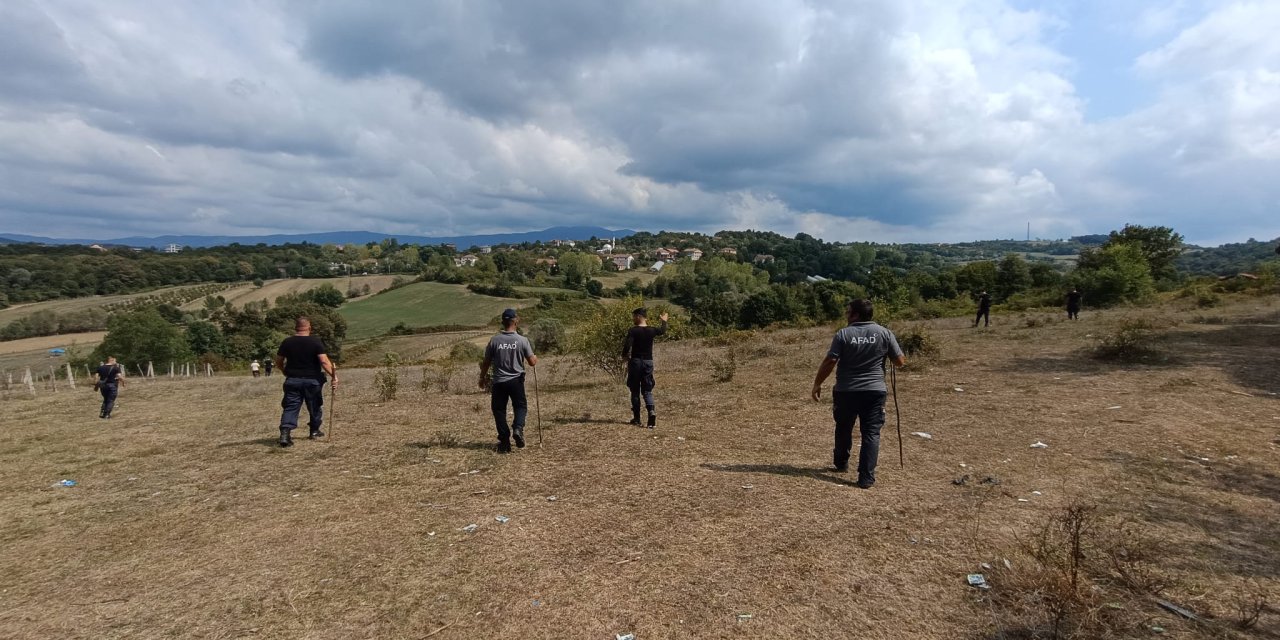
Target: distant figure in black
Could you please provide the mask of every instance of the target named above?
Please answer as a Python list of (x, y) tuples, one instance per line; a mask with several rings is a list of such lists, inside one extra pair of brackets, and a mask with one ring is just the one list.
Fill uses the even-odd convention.
[(668, 313), (660, 314), (661, 325), (657, 327), (650, 327), (647, 323), (647, 308), (638, 308), (633, 311), (633, 327), (629, 329), (624, 341), (622, 357), (627, 363), (627, 374), (626, 383), (631, 395), (632, 425), (640, 426), (640, 402), (642, 395), (648, 412), (647, 427), (651, 429), (656, 428), (656, 411), (655, 400), (652, 392), (655, 386), (654, 371), (653, 346), (655, 338), (664, 334), (668, 327)]
[(320, 339), (311, 335), (311, 324), (308, 318), (300, 317), (295, 322), (295, 335), (285, 339), (280, 346), (275, 357), (276, 366), (281, 369), (286, 377), (283, 386), (282, 411), (279, 444), (282, 448), (292, 446), (291, 432), (297, 425), (302, 405), (306, 405), (309, 416), (309, 436), (313, 440), (324, 436), (321, 430), (323, 415), (323, 395), (326, 373), (332, 378), (332, 386), (336, 389), (338, 381), (334, 367), (327, 355), (326, 347)]
[(274, 366), (273, 359), (269, 359), (264, 363), (263, 367), (266, 377), (271, 377)]
[(108, 357), (107, 361), (96, 370), (97, 380), (94, 388), (101, 393), (103, 399), (100, 414), (100, 419), (109, 419), (113, 410), (119, 388), (125, 384), (125, 372), (114, 357)]
[(973, 326), (977, 327), (980, 322), (984, 322), (984, 326), (989, 326), (990, 322), (991, 295), (984, 289), (978, 297), (978, 307), (977, 314), (975, 318)]
[(1079, 320), (1079, 313), (1081, 306), (1082, 295), (1077, 288), (1073, 288), (1067, 295), (1066, 300), (1066, 307), (1069, 319), (1075, 320)]

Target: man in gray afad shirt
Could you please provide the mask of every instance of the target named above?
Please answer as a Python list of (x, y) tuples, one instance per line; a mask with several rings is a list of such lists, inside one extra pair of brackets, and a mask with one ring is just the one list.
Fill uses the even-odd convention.
[(885, 419), (884, 407), (887, 392), (884, 380), (884, 359), (889, 357), (896, 366), (905, 366), (906, 360), (893, 332), (871, 321), (874, 309), (870, 299), (851, 300), (846, 309), (848, 325), (836, 334), (826, 357), (818, 369), (811, 395), (815, 401), (820, 401), (823, 383), (835, 369), (837, 375), (833, 391), (833, 414), (835, 426), (833, 457), (834, 472), (846, 472), (852, 446), (852, 430), (856, 420), (860, 425), (861, 445), (858, 467), (858, 486), (867, 490), (874, 484), (881, 432)]
[[(502, 312), (503, 330), (492, 338), (487, 346), (481, 367), (479, 384), (481, 388), (489, 387), (491, 391), (491, 408), (495, 421), (499, 440), (496, 450), (500, 453), (510, 453), (512, 438), (519, 449), (525, 447), (524, 430), (527, 413), (527, 398), (524, 385), (525, 373), (523, 364), (527, 361), (530, 366), (536, 366), (537, 359), (527, 338), (517, 333), (518, 315), (515, 309), (508, 308)], [(509, 400), (514, 412), (514, 419), (510, 429), (507, 422), (507, 408)], [(488, 373), (493, 365), (493, 376), (491, 382)]]

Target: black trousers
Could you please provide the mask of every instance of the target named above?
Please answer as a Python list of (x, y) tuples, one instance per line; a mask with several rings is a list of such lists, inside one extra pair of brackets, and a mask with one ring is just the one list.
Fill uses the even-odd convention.
[(974, 321), (974, 326), (978, 326), (979, 322), (985, 320), (984, 326), (989, 326), (990, 308), (980, 308), (978, 311)]
[(650, 415), (656, 412), (655, 400), (652, 392), (655, 386), (654, 371), (654, 361), (633, 358), (628, 361), (628, 366), (626, 383), (631, 395), (631, 407), (634, 415), (639, 417), (641, 397)]
[[(509, 381), (493, 383), (491, 389), (491, 408), (495, 421), (499, 441), (506, 444), (510, 441), (512, 430), (517, 434), (523, 435), (527, 413), (527, 398), (524, 384), (525, 380), (523, 376)], [(509, 429), (507, 419), (507, 410), (509, 400), (514, 412), (514, 419)]]
[(1077, 307), (1068, 306), (1067, 311), (1069, 319), (1078, 319), (1080, 307), (1076, 306)]
[(100, 416), (104, 418), (109, 417), (114, 407), (118, 394), (118, 383), (99, 383), (99, 390), (103, 399), (101, 409)]
[(833, 462), (836, 467), (846, 467), (851, 454), (853, 428), (855, 421), (860, 425), (861, 445), (858, 466), (859, 481), (874, 482), (880, 443), (880, 433), (885, 421), (884, 407), (887, 395), (885, 391), (835, 391), (833, 395), (833, 415), (835, 423)]
[(305, 404), (310, 418), (308, 424), (310, 431), (316, 431), (321, 428), (323, 417), (323, 403), (324, 381), (308, 378), (290, 378), (286, 377), (283, 387), (282, 412), (280, 428), (291, 430), (297, 426), (302, 406)]

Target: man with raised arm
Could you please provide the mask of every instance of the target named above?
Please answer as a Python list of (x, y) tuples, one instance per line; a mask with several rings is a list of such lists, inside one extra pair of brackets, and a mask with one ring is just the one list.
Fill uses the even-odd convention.
[(867, 490), (875, 484), (875, 471), (878, 460), (880, 432), (885, 420), (884, 408), (887, 392), (884, 380), (884, 364), (887, 357), (896, 367), (906, 366), (905, 357), (892, 331), (872, 321), (874, 309), (871, 300), (859, 299), (850, 302), (845, 312), (848, 325), (836, 333), (825, 359), (819, 367), (810, 395), (816, 401), (821, 401), (822, 385), (834, 369), (837, 380), (832, 391), (835, 428), (833, 462), (835, 472), (847, 472), (852, 445), (852, 431), (855, 421), (859, 423), (861, 439), (857, 486)]
[(651, 429), (656, 428), (656, 411), (655, 400), (652, 392), (655, 386), (653, 348), (655, 338), (664, 334), (667, 330), (669, 317), (667, 313), (660, 314), (661, 325), (653, 328), (647, 324), (647, 309), (641, 307), (633, 311), (633, 327), (629, 329), (624, 341), (622, 357), (627, 363), (627, 374), (626, 383), (631, 395), (632, 425), (640, 426), (640, 401), (643, 396), (648, 416), (647, 427)]

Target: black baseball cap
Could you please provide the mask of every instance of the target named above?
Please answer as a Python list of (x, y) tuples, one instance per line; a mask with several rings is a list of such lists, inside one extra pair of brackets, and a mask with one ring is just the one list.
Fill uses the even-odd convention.
[(518, 316), (516, 309), (512, 308), (506, 308), (502, 313), (501, 317), (503, 321), (506, 321), (517, 318)]

